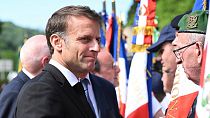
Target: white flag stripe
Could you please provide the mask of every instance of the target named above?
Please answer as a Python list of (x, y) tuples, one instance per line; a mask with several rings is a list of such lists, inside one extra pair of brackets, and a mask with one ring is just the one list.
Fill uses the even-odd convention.
[(146, 82), (146, 71), (147, 57), (147, 53), (145, 52), (138, 52), (134, 54), (131, 65), (129, 78), (128, 87), (127, 100), (126, 104), (126, 108), (125, 117), (126, 117), (138, 108), (147, 103), (148, 103), (147, 85)]
[(120, 94), (120, 98), (122, 103), (126, 103), (126, 98), (127, 88), (126, 83), (127, 85), (127, 79), (126, 72), (125, 59), (123, 58), (119, 58), (118, 62), (119, 61), (120, 74), (119, 72), (119, 82)]

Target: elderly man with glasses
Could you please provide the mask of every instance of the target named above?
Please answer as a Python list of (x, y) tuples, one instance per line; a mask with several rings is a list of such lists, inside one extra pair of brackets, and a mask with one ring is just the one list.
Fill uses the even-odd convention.
[(205, 37), (208, 18), (208, 12), (206, 11), (196, 11), (182, 17), (178, 25), (180, 26), (179, 31), (176, 38), (172, 43), (174, 47), (174, 49), (173, 51), (176, 57), (176, 63), (178, 64), (182, 64), (183, 67), (185, 72), (190, 80), (192, 80), (195, 84), (199, 85), (201, 67), (203, 50), (204, 40), (205, 42)]
[(176, 61), (177, 65), (176, 75), (174, 80), (174, 84), (172, 90), (172, 100), (169, 105), (168, 110), (166, 114), (166, 117), (181, 117), (194, 118), (196, 114), (195, 115), (195, 110), (197, 101), (197, 97), (199, 88), (200, 76), (202, 60), (203, 51), (203, 47), (205, 39), (207, 23), (208, 19), (208, 11), (195, 11), (191, 13), (183, 16), (179, 22), (178, 26), (180, 27), (176, 37), (172, 44), (174, 46), (174, 50), (173, 51), (176, 57)]

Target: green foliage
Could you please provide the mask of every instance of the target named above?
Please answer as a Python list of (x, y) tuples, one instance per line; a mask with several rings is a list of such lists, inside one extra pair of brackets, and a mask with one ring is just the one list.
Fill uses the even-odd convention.
[(2, 24), (4, 23), (0, 21), (0, 34), (2, 30)]
[[(158, 26), (161, 30), (165, 25), (169, 24), (174, 17), (187, 11), (193, 8), (194, 0), (156, 0), (156, 15), (158, 18)], [(133, 2), (133, 4), (130, 9), (128, 13), (128, 18), (126, 26), (132, 26), (134, 20), (135, 10), (136, 12), (137, 3), (135, 2)]]
[(169, 24), (174, 17), (187, 11), (192, 9), (193, 8), (194, 0), (157, 0), (156, 13), (156, 14), (158, 17), (158, 22), (159, 20), (158, 25), (161, 30), (165, 25)]
[(43, 32), (36, 30), (25, 28), (24, 28), (17, 26), (10, 22), (2, 22), (1, 26), (0, 41), (0, 59), (11, 59), (13, 60), (14, 68), (15, 69), (17, 70), (17, 68), (19, 57), (19, 49), (22, 45), (25, 39), (37, 34), (43, 34)]
[(19, 54), (19, 53), (20, 52), (9, 49), (6, 49), (8, 50), (4, 50), (0, 52), (0, 58), (1, 56), (0, 60), (1, 58), (6, 59), (11, 59), (13, 62), (13, 68), (15, 68), (16, 69), (18, 64)]
[(137, 6), (137, 2), (134, 2), (129, 11), (128, 12), (127, 22), (126, 26), (132, 26), (134, 21), (135, 14)]
[(22, 27), (17, 26), (10, 22), (4, 22), (2, 26), (2, 31), (0, 35), (0, 40), (2, 44), (0, 46), (1, 46), (0, 48), (4, 50), (10, 49), (11, 50), (17, 51), (18, 47), (20, 47), (23, 43), (24, 38), (25, 40), (25, 35), (29, 35), (27, 36), (30, 37), (36, 34), (40, 34), (41, 33), (40, 31), (24, 28), (20, 28)]
[(5, 78), (6, 79), (1, 79), (0, 77), (0, 93), (1, 91), (1, 87), (3, 84), (7, 84), (8, 82), (9, 81)]

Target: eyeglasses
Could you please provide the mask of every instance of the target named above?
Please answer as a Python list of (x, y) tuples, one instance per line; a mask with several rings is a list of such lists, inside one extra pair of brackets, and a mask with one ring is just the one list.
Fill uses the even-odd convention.
[(181, 59), (181, 53), (183, 52), (179, 51), (185, 48), (189, 47), (195, 44), (197, 42), (193, 42), (193, 43), (187, 45), (177, 49), (173, 50), (173, 52), (177, 58), (177, 59)]

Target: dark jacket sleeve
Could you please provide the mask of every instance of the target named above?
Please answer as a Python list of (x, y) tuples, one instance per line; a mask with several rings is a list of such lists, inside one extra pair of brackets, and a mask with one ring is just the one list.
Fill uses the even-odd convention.
[(3, 94), (2, 95), (0, 98), (0, 118), (12, 118), (14, 117), (16, 102), (16, 100), (18, 93), (14, 91), (15, 92), (10, 92)]
[(63, 117), (62, 114), (58, 114), (63, 112), (61, 112), (62, 107), (59, 103), (61, 102), (58, 95), (57, 94), (58, 90), (57, 92), (53, 87), (48, 85), (47, 83), (43, 83), (38, 81), (39, 82), (30, 82), (26, 84), (18, 96), (17, 103), (17, 109), (15, 115), (16, 118), (56, 118)]

